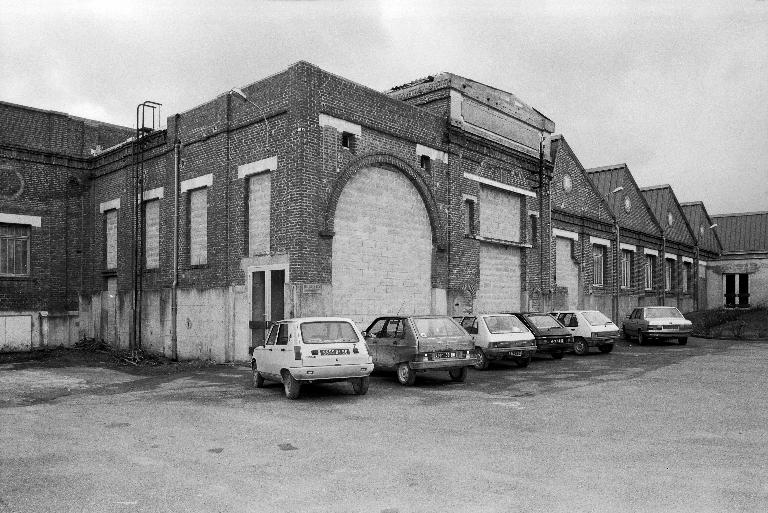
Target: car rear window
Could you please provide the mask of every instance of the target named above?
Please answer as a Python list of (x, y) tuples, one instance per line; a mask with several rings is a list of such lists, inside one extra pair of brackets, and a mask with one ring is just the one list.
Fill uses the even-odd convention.
[(418, 318), (414, 320), (419, 335), (426, 338), (450, 336), (466, 336), (466, 333), (452, 318)]
[(529, 331), (519, 319), (513, 316), (489, 316), (485, 318), (486, 325), (490, 333), (496, 334), (507, 333), (514, 333), (527, 332)]
[(359, 342), (357, 335), (352, 325), (347, 322), (339, 321), (319, 321), (315, 322), (307, 322), (300, 325), (301, 334), (304, 343), (311, 344), (355, 343)]
[(603, 325), (612, 321), (601, 312), (597, 311), (586, 311), (582, 313), (585, 319), (592, 325)]
[(669, 307), (665, 308), (650, 308), (646, 310), (645, 315), (645, 319), (656, 318), (683, 318), (683, 315), (679, 312), (677, 308), (673, 307)]
[(535, 315), (528, 315), (527, 318), (532, 324), (538, 328), (547, 328), (562, 327), (554, 318), (549, 315), (545, 314), (537, 314)]

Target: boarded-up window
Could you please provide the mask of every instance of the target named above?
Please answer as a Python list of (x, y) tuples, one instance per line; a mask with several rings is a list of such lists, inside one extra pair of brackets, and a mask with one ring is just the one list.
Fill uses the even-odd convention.
[(271, 179), (269, 173), (261, 173), (251, 177), (249, 181), (248, 216), (248, 244), (250, 256), (268, 254), (270, 250), (270, 227)]
[(0, 226), (0, 275), (25, 276), (29, 274), (29, 241), (30, 227), (27, 225), (1, 223)]
[(106, 220), (106, 269), (115, 269), (117, 266), (117, 229), (118, 211), (114, 209), (105, 212)]
[(160, 208), (159, 210), (160, 200), (153, 200), (144, 203), (145, 235), (145, 265), (147, 269), (159, 268), (159, 219)]
[(207, 188), (190, 191), (189, 197), (190, 247), (190, 265), (203, 265), (207, 264)]
[(521, 205), (520, 196), (511, 192), (489, 187), (481, 187), (479, 200), (480, 216), (480, 236), (499, 240), (520, 242), (520, 209)]

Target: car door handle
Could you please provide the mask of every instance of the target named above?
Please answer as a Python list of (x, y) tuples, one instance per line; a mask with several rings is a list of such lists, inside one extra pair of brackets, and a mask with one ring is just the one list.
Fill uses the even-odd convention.
[(281, 348), (281, 352), (282, 350), (283, 352), (287, 350), (285, 348)]

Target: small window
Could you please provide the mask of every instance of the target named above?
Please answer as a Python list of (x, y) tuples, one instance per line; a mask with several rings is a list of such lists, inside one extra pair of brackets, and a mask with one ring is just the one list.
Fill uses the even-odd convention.
[(118, 231), (117, 227), (118, 223), (118, 211), (115, 209), (105, 211), (105, 242), (106, 264), (106, 269), (116, 269), (117, 265), (118, 246), (117, 239)]
[(208, 215), (207, 189), (204, 188), (190, 191), (189, 200), (189, 231), (190, 265), (203, 265), (207, 264), (207, 223)]
[(532, 215), (530, 216), (531, 236), (531, 243), (535, 245), (538, 241), (538, 216)]
[(464, 235), (475, 235), (475, 202), (469, 198), (464, 201)]
[(431, 159), (429, 156), (425, 155), (421, 155), (420, 160), (420, 164), (421, 168), (425, 170), (427, 172), (431, 172), (432, 165), (431, 164)]
[(684, 293), (690, 293), (689, 286), (690, 282), (691, 284), (692, 272), (692, 264), (688, 262), (683, 262), (683, 271), (681, 277), (681, 291)]
[(666, 259), (665, 272), (665, 291), (669, 292), (675, 290), (676, 278), (676, 274), (675, 270), (676, 261), (672, 259)]
[(354, 134), (347, 132), (342, 132), (342, 147), (348, 149), (351, 153), (355, 153), (356, 149), (356, 138)]
[(160, 246), (159, 242), (160, 204), (160, 200), (152, 200), (144, 203), (144, 240), (145, 268), (150, 269), (154, 269), (159, 267), (159, 250)]
[(29, 250), (30, 228), (28, 225), (15, 224), (6, 224), (0, 224), (0, 275), (13, 276), (29, 276)]

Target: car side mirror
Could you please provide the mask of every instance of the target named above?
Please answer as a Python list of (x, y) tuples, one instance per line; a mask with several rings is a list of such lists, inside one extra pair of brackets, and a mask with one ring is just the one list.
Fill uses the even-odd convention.
[(363, 338), (366, 338), (368, 336), (366, 331), (362, 331), (361, 334)]

